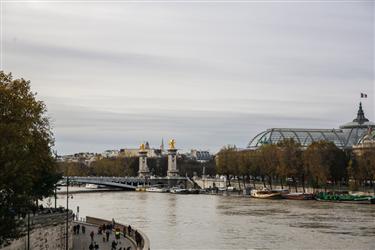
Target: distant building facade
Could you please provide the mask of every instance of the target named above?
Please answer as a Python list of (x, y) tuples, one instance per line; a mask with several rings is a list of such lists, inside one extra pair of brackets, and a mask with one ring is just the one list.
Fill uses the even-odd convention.
[(190, 152), (190, 154), (188, 156), (190, 159), (195, 160), (199, 162), (206, 162), (210, 161), (213, 157), (210, 153), (209, 151), (193, 149)]

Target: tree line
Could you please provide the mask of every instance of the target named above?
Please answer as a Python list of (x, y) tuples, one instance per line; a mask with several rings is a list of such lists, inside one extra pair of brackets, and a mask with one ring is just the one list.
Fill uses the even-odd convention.
[[(139, 167), (139, 157), (133, 156), (135, 157), (112, 157), (99, 159), (88, 165), (82, 162), (59, 162), (58, 164), (60, 172), (64, 175), (75, 176), (120, 176), (118, 177), (127, 176), (137, 176)], [(215, 161), (213, 160), (205, 163), (201, 163), (183, 156), (177, 159), (177, 164), (180, 176), (187, 176), (191, 177), (195, 174), (199, 176), (203, 174), (203, 167), (205, 167), (205, 174), (211, 175), (215, 174)], [(168, 159), (166, 155), (162, 157), (147, 158), (147, 164), (151, 174), (157, 176), (166, 176), (168, 168)]]
[(304, 192), (306, 187), (321, 188), (334, 187), (338, 185), (350, 185), (350, 189), (357, 189), (361, 186), (368, 184), (372, 185), (375, 178), (375, 149), (369, 149), (359, 156), (354, 154), (349, 151), (344, 151), (338, 148), (334, 143), (325, 141), (317, 141), (312, 143), (304, 150), (299, 143), (292, 139), (285, 139), (276, 144), (266, 144), (255, 150), (239, 150), (234, 146), (227, 146), (221, 149), (217, 155), (216, 160), (216, 169), (219, 174), (226, 175), (230, 185), (230, 176), (236, 176), (242, 179), (245, 186), (245, 180), (254, 180), (253, 185), (257, 179), (263, 183), (264, 187), (268, 186), (272, 189), (274, 183), (276, 182), (283, 188), (287, 185), (292, 185), (297, 190), (297, 186), (302, 186)]

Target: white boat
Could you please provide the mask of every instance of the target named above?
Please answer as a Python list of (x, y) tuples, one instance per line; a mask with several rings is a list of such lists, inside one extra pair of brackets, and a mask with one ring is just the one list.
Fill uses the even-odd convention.
[(189, 193), (187, 189), (179, 188), (178, 187), (174, 187), (170, 189), (170, 192), (176, 194), (187, 194)]
[(99, 188), (99, 186), (95, 184), (87, 184), (86, 183), (85, 188), (90, 189), (95, 189)]
[(158, 187), (148, 187), (150, 188), (146, 188), (146, 192), (152, 192), (165, 193), (170, 191), (166, 188)]
[(268, 199), (281, 199), (282, 197), (282, 192), (275, 190), (251, 190), (251, 197), (255, 198)]

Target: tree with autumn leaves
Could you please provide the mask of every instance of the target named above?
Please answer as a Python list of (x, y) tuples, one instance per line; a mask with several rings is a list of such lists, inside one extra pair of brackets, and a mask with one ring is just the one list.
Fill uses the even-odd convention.
[(22, 79), (13, 79), (12, 75), (0, 71), (0, 187), (0, 245), (8, 239), (18, 237), (21, 221), (14, 219), (16, 215), (25, 214), (35, 205), (36, 201), (53, 195), (54, 186), (61, 176), (58, 172), (55, 162), (55, 158), (51, 149), (54, 141), (50, 126), (49, 120), (46, 114), (46, 107), (44, 103), (36, 99), (36, 95), (31, 90), (29, 81)]
[(228, 179), (230, 175), (241, 176), (244, 182), (246, 176), (248, 180), (259, 178), (265, 187), (268, 186), (272, 189), (274, 183), (276, 182), (282, 186), (292, 183), (297, 192), (297, 185), (301, 185), (304, 191), (306, 184), (311, 187), (319, 188), (326, 187), (329, 183), (334, 186), (342, 182), (347, 182), (347, 170), (348, 158), (345, 152), (336, 147), (333, 143), (325, 141), (320, 141), (314, 142), (304, 150), (299, 143), (292, 139), (285, 139), (276, 144), (268, 144), (262, 145), (258, 150), (238, 150), (234, 147), (224, 147), (217, 155), (217, 173), (227, 175)]

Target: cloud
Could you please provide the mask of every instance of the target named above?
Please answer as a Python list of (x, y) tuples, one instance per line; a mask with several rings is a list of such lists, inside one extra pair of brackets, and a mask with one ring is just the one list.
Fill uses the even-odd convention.
[(42, 3), (15, 4), (7, 2), (4, 9), (2, 42), (4, 46), (3, 60), (5, 71), (11, 71), (16, 76), (31, 80), (32, 87), (47, 104), (55, 125), (56, 147), (60, 153), (79, 151), (100, 151), (104, 149), (138, 145), (142, 140), (151, 140), (154, 146), (164, 137), (176, 137), (180, 147), (186, 149), (194, 147), (216, 150), (229, 142), (244, 148), (250, 139), (260, 131), (269, 127), (301, 127), (332, 128), (353, 119), (357, 110), (359, 92), (367, 92), (370, 98), (363, 103), (367, 116), (374, 121), (374, 72), (374, 21), (373, 3), (325, 3), (321, 2), (307, 3), (268, 2), (264, 3), (158, 3), (152, 4)]

